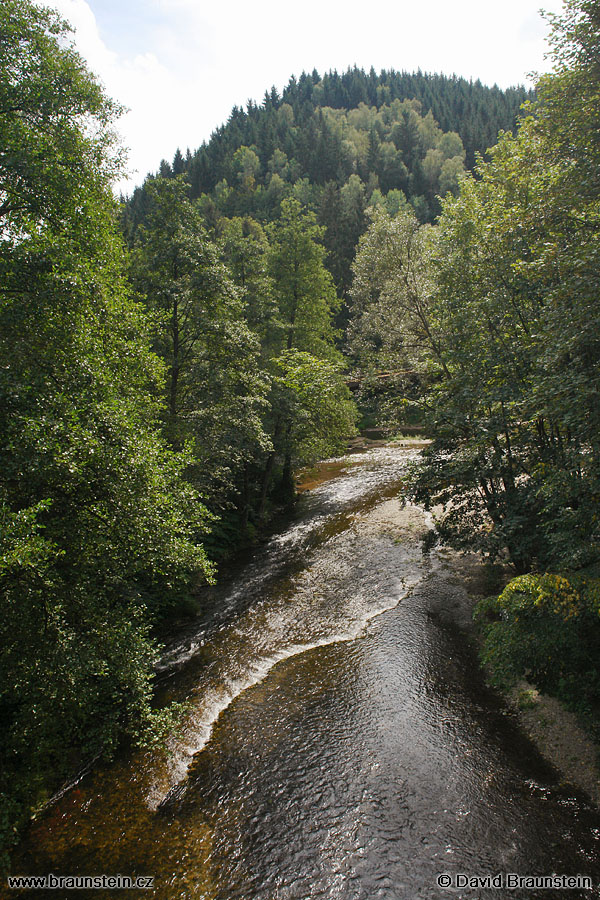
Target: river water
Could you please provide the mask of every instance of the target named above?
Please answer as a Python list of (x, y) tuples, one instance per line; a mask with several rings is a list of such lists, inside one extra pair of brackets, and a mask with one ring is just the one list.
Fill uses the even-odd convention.
[[(172, 638), (158, 671), (158, 698), (188, 702), (182, 730), (171, 742), (168, 755), (145, 752), (99, 768), (64, 795), (33, 826), (12, 867), (18, 873), (150, 875), (156, 880), (153, 891), (65, 891), (65, 896), (155, 897), (170, 900), (424, 900), (431, 898), (600, 898), (600, 890), (447, 889), (437, 886), (439, 874), (589, 875), (600, 885), (600, 814), (582, 793), (563, 785), (519, 730), (499, 698), (484, 686), (465, 627), (468, 608), (465, 592), (443, 553), (422, 554), (420, 538), (428, 525), (425, 515), (398, 500), (406, 467), (416, 450), (380, 446), (326, 465), (312, 488), (302, 495), (293, 518), (245, 564), (225, 576), (210, 597), (209, 611)], [(56, 897), (58, 892), (38, 890), (28, 895)]]

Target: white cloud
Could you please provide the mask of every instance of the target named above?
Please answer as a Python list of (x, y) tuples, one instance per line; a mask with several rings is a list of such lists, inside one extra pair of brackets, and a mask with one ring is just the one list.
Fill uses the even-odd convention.
[(75, 30), (75, 36), (77, 48), (87, 61), (90, 68), (97, 73), (103, 73), (108, 71), (117, 64), (117, 56), (100, 39), (94, 14), (85, 0), (53, 0), (52, 5), (71, 25)]
[(186, 114), (186, 101), (178, 75), (163, 63), (153, 51), (126, 56), (119, 55), (108, 47), (101, 37), (96, 18), (86, 0), (55, 0), (54, 6), (76, 29), (76, 47), (103, 83), (108, 93), (128, 109), (118, 123), (118, 130), (129, 153), (129, 167), (132, 173), (120, 186), (127, 191), (140, 182), (148, 171), (156, 169), (163, 155), (172, 155), (178, 143), (181, 123)]

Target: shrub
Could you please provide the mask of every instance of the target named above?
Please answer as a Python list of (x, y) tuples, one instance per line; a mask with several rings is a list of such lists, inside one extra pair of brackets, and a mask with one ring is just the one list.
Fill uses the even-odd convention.
[(493, 682), (504, 689), (510, 687), (520, 678), (526, 678), (542, 690), (559, 698), (576, 711), (595, 716), (600, 708), (600, 579), (546, 573), (524, 575), (511, 580), (499, 597), (483, 599), (476, 607), (475, 617), (480, 623), (484, 638), (482, 657), (491, 672)]

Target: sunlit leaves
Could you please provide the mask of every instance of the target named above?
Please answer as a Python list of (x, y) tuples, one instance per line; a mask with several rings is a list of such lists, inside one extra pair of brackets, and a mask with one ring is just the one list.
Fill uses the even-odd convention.
[(302, 208), (296, 199), (282, 202), (282, 217), (268, 230), (271, 238), (270, 273), (275, 283), (275, 291), (284, 331), (283, 346), (287, 349), (295, 348), (309, 352), (316, 356), (337, 360), (339, 356), (335, 349), (332, 316), (339, 304), (332, 279), (324, 264), (325, 250), (321, 243), (322, 230), (317, 224), (314, 216)]
[(558, 73), (541, 82), (540, 100), (520, 126), (517, 137), (505, 133), (475, 178), (463, 180), (460, 198), (446, 198), (439, 228), (436, 258), (437, 275), (436, 316), (445, 338), (444, 358), (447, 370), (438, 387), (427, 398), (435, 437), (416, 485), (418, 498), (450, 502), (440, 531), (458, 546), (477, 546), (494, 553), (506, 550), (521, 571), (533, 565), (578, 567), (596, 557), (599, 550), (598, 509), (600, 466), (598, 277), (599, 245), (598, 197), (600, 158), (589, 102), (598, 92), (597, 44), (588, 38), (599, 29), (592, 4), (569, 2), (566, 18), (556, 21)]
[(340, 376), (338, 367), (326, 360), (319, 359), (306, 352), (292, 349), (284, 352), (275, 361), (275, 390), (278, 394), (278, 402), (290, 426), (287, 436), (288, 448), (297, 464), (306, 464), (339, 453), (344, 449), (347, 438), (354, 432), (355, 410), (350, 393)]

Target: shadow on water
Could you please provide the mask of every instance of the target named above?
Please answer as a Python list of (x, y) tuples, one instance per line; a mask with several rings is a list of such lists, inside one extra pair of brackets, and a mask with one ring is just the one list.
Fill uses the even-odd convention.
[[(423, 900), (458, 897), (572, 898), (600, 896), (598, 891), (441, 890), (436, 883), (438, 873), (588, 874), (599, 884), (600, 815), (581, 793), (557, 786), (557, 776), (521, 733), (498, 697), (485, 687), (470, 643), (449, 612), (465, 598), (440, 556), (422, 557), (419, 536), (427, 525), (419, 510), (403, 511), (395, 500), (410, 452), (379, 447), (334, 469), (332, 478), (304, 496), (293, 521), (214, 594), (215, 612), (173, 641), (163, 659), (164, 692), (190, 701), (190, 712), (166, 759), (143, 753), (98, 770), (58, 802), (33, 828), (15, 861), (15, 872), (151, 874), (157, 879), (154, 892), (114, 891), (109, 895), (210, 900)], [(100, 891), (77, 891), (77, 896), (101, 897)], [(31, 891), (30, 896), (56, 896), (56, 892)]]

